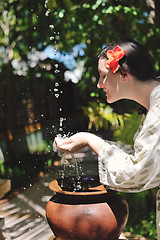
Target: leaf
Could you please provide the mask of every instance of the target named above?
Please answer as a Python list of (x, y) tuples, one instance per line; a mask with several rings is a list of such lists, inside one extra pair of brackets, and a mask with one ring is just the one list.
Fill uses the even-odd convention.
[(129, 144), (133, 145), (133, 139), (134, 135), (138, 128), (140, 124), (142, 116), (135, 112), (136, 113), (129, 114), (125, 114), (124, 117), (123, 122), (124, 126), (121, 128), (120, 128), (114, 132), (114, 137), (116, 141), (119, 141), (125, 144)]
[(96, 102), (89, 102), (89, 105), (86, 107), (82, 107), (84, 114), (89, 118), (89, 122), (88, 129), (91, 130), (93, 126), (94, 127), (98, 130), (103, 128), (107, 129), (109, 127), (109, 123), (111, 126), (118, 127), (122, 127), (124, 126), (123, 121), (123, 116), (113, 112), (113, 109), (109, 106), (103, 103), (101, 103), (94, 101)]

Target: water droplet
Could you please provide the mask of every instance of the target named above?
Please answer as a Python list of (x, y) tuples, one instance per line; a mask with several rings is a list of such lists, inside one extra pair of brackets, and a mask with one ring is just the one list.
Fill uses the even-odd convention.
[(49, 7), (47, 6), (48, 4), (48, 0), (45, 0), (45, 6), (44, 4), (45, 8)]
[(53, 40), (55, 37), (54, 36), (50, 36), (50, 40)]
[(54, 49), (54, 55), (56, 55), (57, 50), (57, 46), (55, 46)]
[(59, 94), (55, 94), (55, 97), (58, 98), (59, 96)]
[(58, 68), (58, 64), (54, 64), (55, 68)]
[(58, 89), (56, 88), (54, 88), (54, 92), (58, 92)]
[(45, 16), (49, 16), (50, 10), (51, 9), (48, 9), (45, 14)]
[(57, 73), (61, 72), (57, 69), (53, 72)]
[(64, 119), (62, 118), (60, 118), (60, 126), (62, 126), (63, 122)]
[(57, 88), (59, 85), (59, 83), (56, 82), (55, 85)]
[(49, 27), (53, 29), (54, 27), (54, 25), (49, 25)]

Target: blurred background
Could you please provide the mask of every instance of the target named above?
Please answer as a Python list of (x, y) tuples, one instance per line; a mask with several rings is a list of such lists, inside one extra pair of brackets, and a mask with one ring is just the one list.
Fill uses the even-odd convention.
[[(148, 48), (154, 59), (158, 76), (160, 72), (160, 0), (98, 0), (94, 1), (70, 0), (1, 0), (0, 5), (0, 177), (12, 179), (12, 192), (35, 177), (40, 173), (54, 167), (56, 156), (52, 149), (53, 138), (58, 134), (69, 135), (79, 131), (89, 131), (97, 134), (105, 138), (123, 142), (129, 144), (133, 144), (133, 136), (141, 120), (141, 116), (137, 114), (138, 105), (133, 102), (125, 100), (110, 105), (106, 104), (105, 95), (95, 87), (98, 81), (97, 60), (97, 54), (107, 43), (118, 38), (127, 37), (135, 38)], [(142, 231), (155, 239), (155, 191), (151, 190), (137, 195), (132, 194), (130, 206), (134, 209), (134, 215), (130, 218), (132, 229), (132, 222), (139, 220), (139, 208), (144, 210), (144, 221), (141, 226), (145, 226)], [(129, 193), (125, 198), (130, 199)], [(139, 206), (138, 210), (135, 206)]]

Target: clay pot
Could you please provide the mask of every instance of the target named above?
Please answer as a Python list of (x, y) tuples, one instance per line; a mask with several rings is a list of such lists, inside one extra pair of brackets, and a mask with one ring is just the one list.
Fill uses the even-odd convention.
[(54, 195), (47, 204), (46, 209), (46, 213), (48, 222), (50, 227), (58, 240), (118, 240), (119, 237), (123, 229), (126, 224), (128, 216), (128, 204), (117, 192), (113, 191), (107, 191), (103, 185), (100, 185), (98, 177), (84, 176), (79, 179), (75, 177), (70, 177), (62, 179), (54, 180), (49, 184), (49, 188), (54, 191)]

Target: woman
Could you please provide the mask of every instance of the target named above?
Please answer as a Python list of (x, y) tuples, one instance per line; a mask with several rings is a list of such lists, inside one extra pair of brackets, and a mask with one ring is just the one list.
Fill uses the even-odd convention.
[[(87, 132), (80, 132), (68, 138), (55, 138), (55, 143), (58, 149), (62, 151), (73, 153), (86, 146), (89, 146), (98, 156), (98, 161), (100, 181), (105, 185), (114, 190), (126, 192), (137, 192), (160, 186), (160, 82), (155, 73), (154, 64), (152, 58), (148, 52), (140, 43), (135, 40), (120, 40), (110, 44), (99, 53), (98, 68), (100, 76), (97, 87), (102, 88), (106, 95), (107, 101), (109, 104), (121, 99), (131, 99), (143, 106), (146, 111), (142, 118), (141, 124), (134, 137), (134, 150), (129, 147), (105, 141), (99, 137)], [(160, 240), (160, 191), (157, 192), (157, 230), (158, 240)]]

